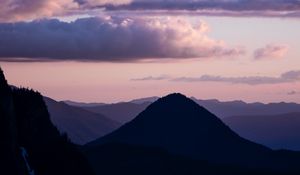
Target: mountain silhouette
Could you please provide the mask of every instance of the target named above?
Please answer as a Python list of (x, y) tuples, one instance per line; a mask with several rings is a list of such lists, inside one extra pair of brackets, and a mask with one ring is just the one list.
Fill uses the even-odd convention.
[[(112, 144), (123, 144), (131, 146), (138, 146), (150, 148), (156, 148), (164, 150), (173, 155), (185, 157), (189, 160), (198, 160), (207, 161), (214, 164), (229, 166), (237, 166), (254, 169), (261, 169), (280, 172), (289, 171), (299, 171), (300, 159), (299, 153), (284, 151), (274, 151), (266, 147), (244, 139), (235, 133), (217, 117), (204, 108), (200, 106), (192, 100), (180, 94), (171, 94), (161, 98), (149, 106), (134, 119), (110, 134), (94, 141), (86, 145), (85, 149), (90, 160), (95, 165), (101, 158), (96, 159), (93, 155), (103, 152), (103, 145)], [(112, 156), (114, 160), (120, 157), (112, 152)], [(128, 161), (135, 161), (136, 157), (131, 159), (127, 157)]]
[(283, 102), (275, 103), (268, 103), (266, 104), (257, 102), (255, 103), (247, 103), (243, 101), (238, 100), (234, 101), (230, 101), (222, 102), (214, 99), (212, 100), (202, 100), (194, 98), (192, 98), (195, 102), (204, 107), (216, 115), (220, 118), (235, 116), (252, 115), (250, 116), (257, 115), (277, 115), (287, 113), (300, 112), (300, 104), (294, 103), (287, 103)]
[[(191, 99), (214, 114), (223, 121), (238, 134), (247, 139), (275, 149), (279, 149), (300, 150), (300, 145), (298, 131), (296, 124), (299, 122), (291, 123), (291, 129), (286, 123), (290, 122), (285, 117), (283, 122), (277, 121), (279, 118), (276, 116), (294, 114), (300, 113), (300, 104), (292, 103), (270, 103), (266, 104), (262, 103), (247, 103), (239, 100), (222, 102), (215, 99), (209, 100), (202, 100), (191, 97)], [(88, 106), (96, 103), (87, 104), (80, 107), (85, 108), (83, 109), (100, 114), (105, 114), (105, 116), (122, 124), (127, 123), (144, 110), (153, 102), (159, 98), (157, 97), (148, 97), (144, 98), (136, 99), (126, 102), (112, 104), (104, 104), (93, 106)], [(267, 117), (267, 119), (260, 122), (261, 124), (256, 125), (253, 123), (247, 126), (247, 122), (253, 117), (259, 119), (260, 117), (264, 118)], [(271, 132), (271, 131), (263, 128), (274, 128), (275, 132)], [(233, 121), (227, 121), (231, 118), (238, 121), (238, 123)], [(284, 134), (278, 132), (280, 131), (284, 132)], [(294, 127), (293, 131), (290, 130)], [(282, 129), (275, 129), (275, 128), (280, 128)], [(272, 126), (274, 122), (274, 127)], [(279, 134), (272, 134), (277, 133)]]
[(220, 163), (248, 163), (255, 157), (262, 156), (262, 153), (266, 154), (272, 150), (244, 139), (236, 134), (218, 118), (204, 108), (200, 106), (190, 99), (180, 94), (172, 94), (158, 100), (149, 106), (146, 110), (142, 112), (133, 120), (110, 134), (90, 143), (89, 146), (93, 146), (104, 143), (117, 143), (138, 145), (155, 147), (159, 147), (167, 150), (172, 153), (180, 155), (208, 160)]
[(274, 149), (283, 149), (296, 150), (300, 151), (300, 113), (285, 113), (287, 114), (273, 115), (253, 115), (235, 116), (223, 118), (222, 121), (232, 128), (236, 132), (240, 134), (243, 137), (255, 142), (266, 145)]
[(70, 105), (70, 106), (85, 107), (91, 107), (105, 105), (105, 103), (91, 103), (77, 102), (69, 100), (64, 100), (66, 101), (60, 101), (63, 102), (66, 104)]
[[(207, 100), (203, 100), (192, 97), (190, 98), (220, 118), (235, 116), (252, 115), (277, 115), (287, 113), (300, 112), (300, 104), (294, 103), (287, 103), (283, 102), (277, 103), (270, 103), (266, 104), (258, 102), (254, 103), (247, 103), (243, 101), (239, 100), (233, 101), (220, 101), (215, 99)], [(122, 102), (113, 104), (95, 103), (86, 103), (74, 102), (70, 103), (67, 101), (69, 105), (81, 107), (85, 109), (96, 113), (105, 114), (105, 116), (121, 123), (125, 123), (131, 120), (141, 112), (149, 105), (160, 97), (147, 97), (145, 98), (135, 99), (128, 102)]]
[(131, 103), (140, 104), (147, 103), (151, 102), (151, 103), (159, 99), (161, 97), (155, 96), (151, 96), (153, 97), (148, 97), (136, 99), (129, 101)]
[(8, 85), (3, 72), (0, 67), (0, 135), (1, 139), (0, 150), (0, 172), (6, 173), (14, 175), (18, 175), (25, 172), (25, 168), (21, 164), (22, 160), (20, 155), (18, 152), (19, 146), (18, 148), (17, 133), (16, 126), (17, 128), (16, 118), (13, 99), (13, 95), (11, 89)]
[(102, 114), (113, 120), (123, 124), (131, 120), (138, 114), (144, 110), (147, 106), (151, 104), (151, 102), (134, 103), (130, 102), (122, 102), (113, 104), (100, 105), (96, 106), (82, 107), (84, 109), (95, 113)]
[(93, 174), (86, 159), (77, 148), (77, 146), (71, 143), (65, 135), (61, 135), (55, 126), (51, 123), (47, 108), (43, 100), (43, 97), (39, 93), (32, 90), (21, 88), (12, 88), (8, 85), (3, 73), (0, 68), (0, 132), (1, 136), (0, 157), (0, 174), (19, 175), (24, 175), (33, 174), (32, 172), (37, 175), (64, 175), (68, 174), (77, 175), (87, 174), (88, 175)]
[(61, 133), (66, 133), (73, 143), (80, 144), (82, 145), (95, 139), (105, 135), (109, 133), (120, 126), (120, 124), (110, 119), (103, 115), (98, 113), (94, 113), (75, 106), (71, 106), (63, 102), (59, 102), (47, 97), (43, 97), (46, 104), (50, 114), (50, 118), (54, 125), (58, 128)]

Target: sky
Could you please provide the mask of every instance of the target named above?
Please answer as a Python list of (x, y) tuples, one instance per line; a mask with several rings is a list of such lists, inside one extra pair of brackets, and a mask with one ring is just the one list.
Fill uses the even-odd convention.
[(300, 0), (216, 0), (212, 1), (200, 0), (158, 0), (154, 1), (146, 0), (23, 0), (1, 0), (0, 15), (0, 66), (4, 71), (10, 84), (25, 87), (29, 87), (39, 91), (44, 95), (59, 100), (70, 100), (86, 102), (110, 102), (126, 101), (136, 98), (152, 96), (161, 96), (174, 92), (179, 92), (202, 99), (218, 99), (223, 101), (236, 100), (243, 100), (249, 102), (295, 102), (300, 103), (300, 48)]

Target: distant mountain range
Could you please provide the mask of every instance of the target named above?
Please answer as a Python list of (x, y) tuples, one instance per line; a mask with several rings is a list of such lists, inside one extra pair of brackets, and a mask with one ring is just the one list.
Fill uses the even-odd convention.
[(300, 104), (294, 103), (287, 103), (283, 102), (277, 103), (270, 103), (266, 104), (262, 103), (246, 103), (242, 101), (237, 101), (221, 102), (217, 100), (201, 100), (193, 98), (194, 101), (200, 105), (204, 107), (216, 115), (220, 118), (228, 117), (232, 116), (249, 115), (275, 115), (294, 112), (300, 112)]
[(129, 102), (137, 104), (149, 103), (150, 101), (151, 103), (159, 99), (161, 97), (154, 96), (152, 97), (148, 97), (136, 99), (129, 101)]
[[(119, 154), (111, 153), (112, 159), (118, 159), (134, 146), (142, 147), (144, 149), (150, 148), (149, 152), (158, 153), (152, 149), (164, 150), (171, 154), (185, 157), (189, 160), (198, 160), (207, 161), (216, 164), (230, 166), (246, 167), (255, 170), (262, 170), (262, 172), (298, 172), (300, 164), (300, 154), (292, 152), (277, 152), (263, 146), (242, 138), (235, 133), (218, 118), (213, 114), (190, 99), (180, 94), (171, 94), (158, 100), (150, 105), (134, 119), (113, 132), (105, 136), (90, 143), (85, 146), (86, 153), (90, 158), (93, 165), (102, 160), (103, 149), (103, 145), (111, 144), (124, 145), (129, 145), (129, 148), (124, 149), (122, 153), (118, 148)], [(144, 151), (138, 151), (133, 153), (133, 155), (138, 154), (131, 158), (125, 157), (130, 162), (131, 160), (136, 161), (136, 156), (145, 161), (146, 157), (143, 158)], [(97, 153), (97, 157), (92, 155)], [(122, 149), (123, 145), (118, 147)], [(100, 169), (98, 173), (102, 174)]]
[(85, 110), (100, 114), (104, 115), (113, 120), (123, 124), (130, 121), (131, 120), (135, 117), (141, 112), (148, 106), (153, 102), (134, 103), (130, 102), (121, 102), (119, 103), (113, 104), (109, 104), (97, 106), (87, 107), (81, 107)]
[(90, 103), (78, 102), (67, 100), (63, 101), (60, 102), (62, 102), (69, 105), (73, 106), (84, 107), (89, 107), (98, 106), (105, 105), (105, 103)]
[(66, 133), (73, 142), (77, 144), (84, 144), (109, 133), (121, 125), (121, 124), (101, 114), (88, 111), (79, 107), (69, 105), (63, 102), (58, 102), (54, 100), (44, 96), (44, 100), (48, 108), (50, 115), (51, 120), (62, 133)]
[[(191, 99), (200, 105), (204, 107), (221, 119), (237, 133), (245, 138), (275, 149), (281, 149), (300, 150), (300, 126), (300, 120), (297, 118), (300, 118), (300, 104), (292, 103), (271, 103), (267, 104), (261, 103), (246, 103), (242, 101), (237, 101), (221, 102), (217, 100), (200, 100), (192, 97)], [(101, 103), (101, 105), (91, 106), (88, 103), (80, 107), (86, 110), (101, 115), (105, 115), (106, 117), (119, 122), (119, 123), (124, 124), (132, 120), (141, 112), (154, 101), (160, 97), (148, 97), (146, 98), (136, 99), (131, 101), (112, 104), (105, 104)]]
[[(294, 103), (287, 103), (283, 102), (277, 103), (270, 103), (266, 104), (257, 102), (255, 103), (248, 103), (241, 101), (228, 101), (222, 102), (218, 100), (214, 99), (210, 100), (203, 100), (192, 97), (190, 98), (195, 101), (195, 102), (204, 107), (214, 114), (220, 118), (235, 116), (250, 115), (275, 115), (287, 113), (300, 112), (300, 104)], [(121, 123), (125, 123), (131, 120), (147, 107), (150, 104), (158, 99), (160, 97), (147, 97), (145, 98), (135, 99), (128, 102), (123, 102), (111, 104), (99, 103), (86, 103), (81, 103), (73, 102), (67, 104), (71, 105), (85, 108), (87, 110), (98, 113), (103, 114), (112, 119)]]
[(274, 149), (281, 149), (300, 150), (300, 113), (286, 113), (288, 114), (272, 115), (240, 116), (227, 117), (222, 120), (241, 136), (248, 139), (256, 142), (270, 147)]

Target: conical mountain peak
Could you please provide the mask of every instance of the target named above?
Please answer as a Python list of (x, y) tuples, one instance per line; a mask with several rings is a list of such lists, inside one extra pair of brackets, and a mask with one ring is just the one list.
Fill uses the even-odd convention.
[(176, 154), (192, 157), (198, 159), (206, 159), (230, 162), (238, 162), (242, 160), (247, 160), (243, 157), (250, 157), (258, 152), (264, 152), (269, 151), (269, 149), (257, 144), (253, 143), (242, 138), (237, 135), (218, 118), (207, 110), (196, 103), (192, 100), (181, 94), (176, 93), (165, 96), (150, 105), (133, 120), (112, 133), (89, 144), (89, 146), (95, 146), (106, 143), (117, 143), (155, 147), (159, 147)]
[(173, 93), (171, 94), (170, 94), (157, 100), (158, 101), (154, 102), (154, 104), (157, 103), (164, 104), (162, 103), (169, 104), (171, 103), (175, 105), (176, 104), (178, 105), (186, 103), (192, 103), (193, 101), (184, 95), (180, 93)]
[[(220, 124), (221, 122), (217, 117), (204, 108), (200, 106), (192, 100), (184, 95), (179, 93), (173, 93), (159, 99), (148, 106), (148, 108), (138, 115), (133, 121), (134, 122), (141, 120), (146, 120), (150, 125), (151, 121), (155, 123), (155, 125), (168, 125), (173, 124), (174, 126), (178, 123), (178, 127), (182, 127), (183, 124), (189, 125), (193, 122), (205, 123), (210, 121), (215, 122)], [(205, 120), (207, 121), (200, 121)]]
[(167, 100), (176, 99), (189, 100), (186, 96), (180, 93), (174, 93), (170, 94), (166, 96), (161, 98), (162, 99)]

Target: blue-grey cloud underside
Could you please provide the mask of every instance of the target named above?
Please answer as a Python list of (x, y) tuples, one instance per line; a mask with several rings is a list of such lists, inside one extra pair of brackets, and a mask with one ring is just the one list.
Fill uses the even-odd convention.
[(291, 17), (300, 17), (300, 0), (226, 0), (213, 0), (215, 1), (207, 0), (173, 0), (167, 1), (159, 0), (155, 1), (147, 0), (135, 0), (130, 3), (117, 6), (109, 5), (105, 5), (107, 10), (116, 11), (124, 10), (133, 11), (144, 11), (167, 10), (166, 13), (172, 13), (172, 11), (176, 11), (179, 13), (188, 13), (193, 12), (194, 14), (213, 15), (220, 16), (224, 15), (231, 16), (268, 16)]
[(200, 21), (197, 25), (192, 24), (187, 20), (183, 18), (165, 18), (161, 19), (155, 18), (125, 18), (105, 16), (100, 18), (91, 18), (79, 19), (70, 23), (57, 20), (40, 20), (31, 22), (5, 23), (0, 24), (0, 61), (57, 61), (64, 60), (87, 61), (135, 61), (149, 59), (156, 59), (169, 58), (178, 59), (231, 56), (237, 56), (244, 54), (244, 50), (240, 48), (226, 46), (222, 41), (214, 40), (206, 35), (207, 27), (205, 23)]

